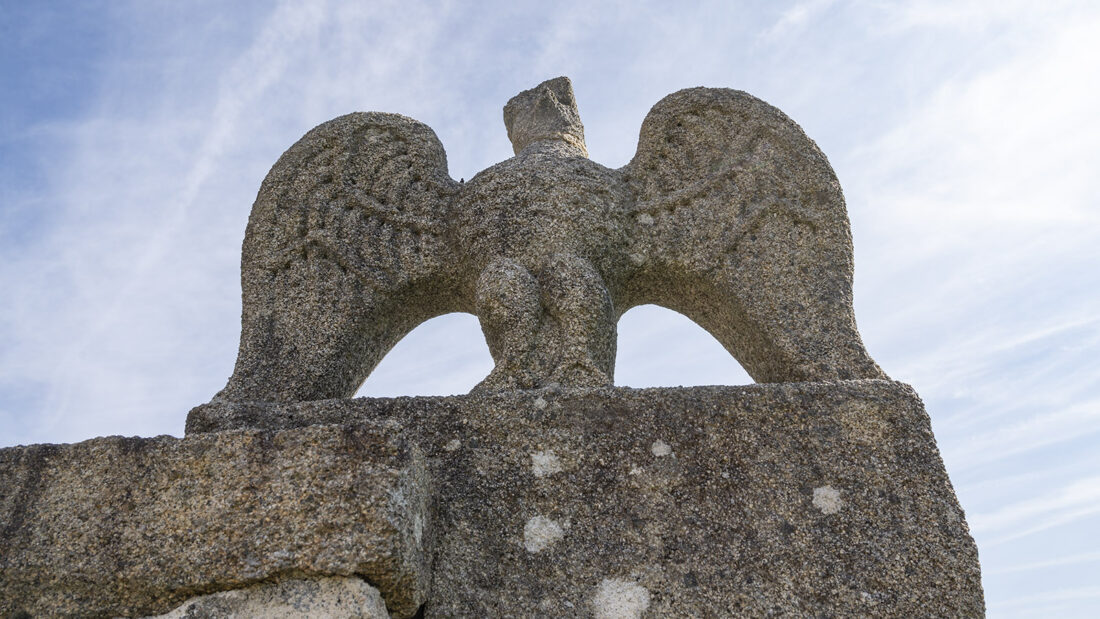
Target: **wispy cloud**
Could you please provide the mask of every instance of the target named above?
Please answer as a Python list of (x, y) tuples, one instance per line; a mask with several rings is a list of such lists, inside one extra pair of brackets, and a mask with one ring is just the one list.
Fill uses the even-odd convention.
[[(66, 343), (64, 355), (53, 362), (59, 377), (45, 405), (61, 417), (84, 396), (73, 391), (72, 384), (78, 383), (90, 350), (103, 342), (105, 331), (114, 327), (130, 313), (141, 288), (163, 283), (171, 285), (172, 278), (163, 271), (172, 267), (166, 253), (179, 249), (179, 235), (186, 234), (185, 221), (202, 192), (209, 189), (210, 178), (226, 160), (227, 151), (240, 136), (242, 117), (259, 104), (260, 96), (284, 76), (290, 49), (304, 38), (315, 34), (323, 16), (316, 6), (304, 5), (283, 5), (272, 15), (252, 45), (225, 73), (220, 82), (209, 116), (202, 121), (203, 130), (197, 146), (173, 179), (158, 179), (171, 189), (166, 193), (147, 186), (147, 195), (157, 195), (155, 222), (135, 235), (137, 242), (133, 252), (128, 252), (118, 286), (112, 286), (96, 299), (94, 311), (88, 313), (90, 322), (79, 330), (79, 337)], [(94, 266), (80, 264), (79, 256), (71, 255), (70, 260), (82, 283), (93, 287), (100, 274), (93, 272)], [(114, 192), (92, 180), (93, 187), (80, 187), (110, 201)], [(114, 130), (118, 125), (105, 120), (96, 122), (96, 134)], [(116, 161), (115, 165), (140, 167), (140, 162)], [(130, 155), (141, 160), (150, 155), (147, 151)], [(71, 196), (74, 207), (80, 210), (79, 197)], [(100, 150), (103, 144), (95, 142), (88, 151)], [(107, 215), (126, 217), (129, 213), (116, 211)], [(169, 140), (178, 137), (170, 133), (158, 136)], [(76, 238), (64, 238), (65, 243), (80, 243)], [(84, 156), (96, 159), (94, 152), (85, 152)], [(146, 125), (143, 129), (156, 131), (155, 126)], [(103, 229), (104, 236), (110, 238), (111, 232)]]
[(1100, 72), (1100, 45), (1092, 35), (1100, 26), (1100, 13), (1092, 11), (1037, 33), (1030, 28), (1012, 55), (987, 68), (948, 80), (926, 102), (883, 137), (856, 150), (842, 166), (865, 171), (847, 186), (858, 238), (859, 290), (891, 291), (860, 296), (861, 324), (873, 351), (884, 351), (893, 374), (914, 382), (928, 396), (945, 398), (963, 388), (984, 404), (978, 411), (933, 411), (950, 420), (954, 415), (992, 423), (982, 414), (1005, 417), (991, 429), (957, 444), (959, 463), (988, 457), (1005, 458), (1097, 427), (1098, 395), (1088, 387), (1100, 380), (1100, 369), (1085, 360), (1100, 343), (1095, 290), (1100, 281), (1093, 266), (1100, 260), (1100, 216), (1095, 208), (1097, 185), (1092, 169), (1100, 158), (1100, 128), (1081, 120), (1100, 105), (1100, 87), (1073, 77)]
[(984, 570), (986, 574), (1002, 574), (1043, 570), (1054, 568), (1095, 563), (1100, 563), (1100, 552), (1089, 552), (1067, 556), (1059, 557), (1055, 559), (1029, 562), (1010, 566), (999, 566)]
[(1100, 512), (1097, 459), (1089, 457), (1100, 428), (1100, 367), (1093, 361), (1100, 350), (1099, 247), (1100, 215), (1095, 208), (1100, 189), (1093, 171), (1100, 160), (1100, 129), (1088, 119), (1100, 105), (1100, 88), (1079, 76), (1100, 73), (1100, 11), (1075, 2), (1045, 5), (919, 2), (888, 5), (878, 31), (897, 37), (946, 43), (960, 37), (984, 42), (969, 54), (954, 57), (934, 89), (911, 90), (892, 126), (836, 160), (852, 213), (857, 259), (857, 315), (870, 349), (891, 375), (913, 383), (928, 403), (937, 436), (983, 558), (985, 587), (992, 612), (1025, 617), (1028, 608), (1071, 617), (1096, 590), (1075, 588), (1043, 571), (1023, 581), (1015, 567), (1044, 565), (1056, 571), (1066, 547), (1087, 558), (1099, 548), (1091, 534)]
[(825, 11), (835, 4), (837, 0), (803, 0), (784, 10), (776, 21), (761, 34), (761, 38), (776, 40), (788, 37), (807, 27)]
[(1100, 513), (1100, 477), (1088, 477), (1077, 480), (1037, 497), (1030, 497), (1004, 506), (991, 513), (972, 513), (967, 516), (974, 533), (986, 537), (986, 545), (992, 547), (1015, 539)]
[(982, 0), (913, 0), (908, 2), (885, 5), (890, 18), (883, 20), (882, 26), (897, 29), (951, 29), (980, 32), (1005, 26), (1025, 27), (1040, 21), (1062, 21), (1067, 15), (1074, 16), (1087, 4), (1074, 0), (1050, 0), (1041, 4), (1024, 0), (1002, 0), (992, 3)]
[(1083, 602), (1100, 600), (1100, 586), (1056, 588), (1039, 594), (1016, 596), (1001, 600), (997, 600), (989, 606), (990, 613), (1002, 616), (1033, 617), (1089, 617), (1087, 613), (1081, 611), (1089, 607), (1095, 608), (1093, 604), (1079, 604)]

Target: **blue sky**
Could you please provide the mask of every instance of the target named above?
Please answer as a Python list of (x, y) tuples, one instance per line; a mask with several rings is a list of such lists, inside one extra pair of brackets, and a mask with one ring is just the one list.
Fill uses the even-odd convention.
[[(925, 400), (945, 461), (980, 548), (991, 617), (1090, 616), (1100, 604), (1100, 354), (1100, 122), (1100, 5), (1093, 2), (853, 1), (648, 3), (402, 2), (1, 2), (0, 7), (0, 381), (0, 445), (77, 441), (100, 435), (181, 435), (186, 411), (219, 390), (232, 369), (240, 326), (239, 253), (246, 219), (260, 182), (277, 157), (309, 128), (351, 110), (402, 112), (432, 126), (447, 149), (452, 177), (468, 177), (511, 154), (500, 112), (508, 97), (551, 76), (572, 77), (592, 159), (615, 168), (631, 159), (642, 118), (655, 101), (680, 88), (702, 85), (741, 88), (774, 104), (794, 118), (828, 155), (846, 192), (856, 248), (856, 313), (867, 347), (891, 377), (913, 384)], [(682, 317), (656, 308), (637, 308), (621, 321), (617, 383), (630, 386), (750, 383), (750, 379), (713, 339)], [(465, 393), (492, 365), (475, 318), (456, 314), (428, 322), (402, 341), (363, 386), (362, 395)]]

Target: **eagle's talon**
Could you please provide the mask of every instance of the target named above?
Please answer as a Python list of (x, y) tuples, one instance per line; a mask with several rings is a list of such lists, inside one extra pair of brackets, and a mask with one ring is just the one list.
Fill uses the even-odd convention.
[(551, 375), (549, 382), (578, 387), (599, 387), (610, 386), (613, 382), (609, 376), (603, 371), (598, 366), (593, 360), (585, 357), (560, 364)]
[(503, 365), (499, 363), (487, 376), (472, 389), (470, 393), (481, 393), (501, 391), (524, 390), (536, 388), (530, 372), (514, 364)]

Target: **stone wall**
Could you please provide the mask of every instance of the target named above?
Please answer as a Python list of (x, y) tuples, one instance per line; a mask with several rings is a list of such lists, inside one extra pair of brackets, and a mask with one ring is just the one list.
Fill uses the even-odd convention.
[(983, 604), (977, 552), (937, 451), (924, 407), (908, 385), (880, 380), (673, 389), (556, 389), (449, 397), (335, 400), (273, 406), (207, 405), (192, 411), (187, 438), (97, 439), (73, 445), (41, 445), (0, 450), (0, 614), (130, 616), (168, 612), (192, 596), (293, 579), (339, 576), (357, 578), (378, 588), (394, 616), (411, 617), (422, 603), (424, 616), (553, 616), (650, 617), (758, 615), (925, 616), (982, 616)]

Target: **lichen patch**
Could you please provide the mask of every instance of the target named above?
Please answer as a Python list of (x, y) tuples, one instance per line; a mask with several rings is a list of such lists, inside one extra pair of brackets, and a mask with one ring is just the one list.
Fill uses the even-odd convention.
[(673, 452), (670, 446), (662, 440), (658, 439), (651, 444), (651, 451), (655, 457), (663, 457), (671, 455)]
[(544, 478), (563, 470), (560, 460), (552, 450), (546, 450), (537, 452), (531, 454), (532, 468), (532, 473), (539, 478)]
[(413, 531), (415, 543), (418, 548), (422, 547), (423, 543), (423, 535), (425, 523), (424, 516), (420, 513), (417, 512), (413, 520)]
[(604, 579), (600, 584), (592, 601), (594, 614), (597, 619), (636, 619), (641, 617), (643, 612), (650, 606), (650, 593), (646, 588), (635, 582), (621, 579)]
[(528, 552), (537, 553), (549, 548), (564, 537), (564, 530), (557, 522), (550, 518), (540, 515), (536, 515), (528, 520), (524, 528), (524, 547)]
[(813, 489), (812, 503), (816, 507), (824, 514), (829, 515), (834, 514), (839, 512), (843, 506), (844, 502), (840, 497), (840, 492), (836, 489), (827, 485)]

